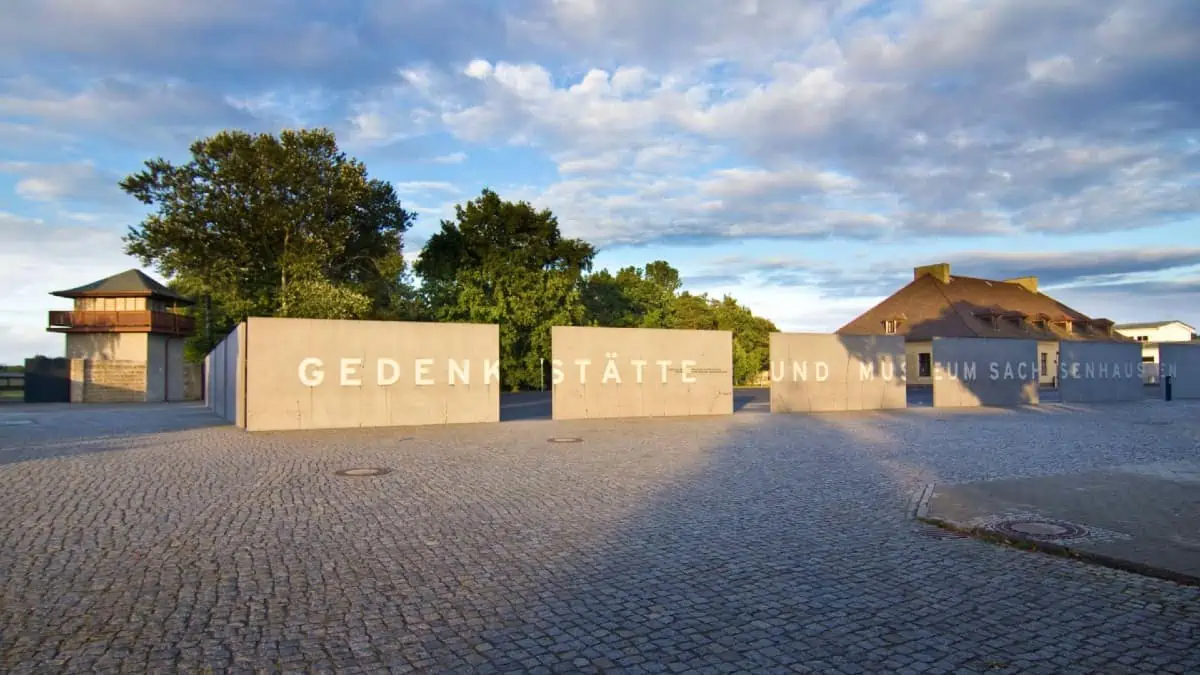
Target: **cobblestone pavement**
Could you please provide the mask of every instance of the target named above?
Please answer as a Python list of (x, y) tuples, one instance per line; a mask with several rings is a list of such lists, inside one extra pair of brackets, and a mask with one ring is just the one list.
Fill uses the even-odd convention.
[[(184, 428), (212, 422), (205, 412), (189, 406), (64, 412), (54, 408), (3, 411), (31, 422), (0, 426), (0, 656), (5, 672), (105, 671), (582, 672), (1200, 672), (1200, 591), (1145, 577), (943, 534), (909, 519), (905, 506), (923, 484), (1072, 471), (1110, 465), (1186, 459), (1200, 449), (1200, 404), (1151, 402), (1116, 406), (1051, 406), (1019, 411), (908, 411), (807, 416), (747, 415), (711, 419), (602, 422), (515, 422), (491, 426), (248, 435), (227, 427)], [(380, 477), (338, 477), (336, 470), (376, 465), (394, 470)], [(581, 436), (581, 444), (547, 444), (547, 436)]]

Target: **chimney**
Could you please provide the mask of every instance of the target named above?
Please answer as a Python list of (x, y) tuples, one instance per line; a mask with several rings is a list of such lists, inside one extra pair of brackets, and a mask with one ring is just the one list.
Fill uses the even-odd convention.
[(950, 266), (947, 262), (934, 264), (914, 268), (914, 280), (920, 279), (923, 276), (929, 275), (944, 284), (950, 284)]
[(1018, 285), (1033, 293), (1038, 293), (1038, 278), (1035, 276), (1026, 276), (1005, 280), (1005, 283), (1009, 283)]

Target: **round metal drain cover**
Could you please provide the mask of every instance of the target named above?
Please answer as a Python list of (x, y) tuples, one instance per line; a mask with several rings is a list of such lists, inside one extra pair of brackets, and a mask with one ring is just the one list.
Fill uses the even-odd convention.
[(350, 477), (368, 477), (384, 475), (391, 472), (391, 469), (381, 468), (352, 468), (335, 472), (335, 475)]
[(582, 438), (576, 437), (553, 437), (548, 439), (548, 442), (555, 443), (577, 443), (582, 442)]
[(1049, 520), (1014, 520), (1001, 522), (992, 527), (998, 532), (1015, 536), (1041, 540), (1062, 540), (1075, 539), (1087, 536), (1088, 532), (1085, 528), (1065, 521)]

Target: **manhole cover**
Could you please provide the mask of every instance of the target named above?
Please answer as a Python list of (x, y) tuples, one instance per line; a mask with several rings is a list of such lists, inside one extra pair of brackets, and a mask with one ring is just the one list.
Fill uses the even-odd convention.
[(582, 441), (582, 438), (576, 437), (553, 437), (548, 439), (548, 442), (555, 443), (578, 443)]
[(384, 475), (391, 472), (391, 469), (381, 468), (352, 468), (335, 472), (335, 475), (350, 477), (367, 477)]
[(1082, 538), (1088, 535), (1087, 529), (1069, 522), (1053, 520), (1010, 520), (998, 523), (992, 527), (995, 531), (1015, 536), (1035, 539), (1052, 541)]

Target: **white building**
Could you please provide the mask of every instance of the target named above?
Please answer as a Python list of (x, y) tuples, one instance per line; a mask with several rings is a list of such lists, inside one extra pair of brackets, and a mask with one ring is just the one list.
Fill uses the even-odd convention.
[[(1197, 332), (1195, 328), (1181, 321), (1170, 320), (1155, 322), (1122, 324), (1114, 326), (1115, 331), (1142, 343), (1142, 360), (1144, 364), (1159, 364), (1158, 344), (1166, 342), (1187, 342), (1198, 339)], [(1152, 368), (1147, 365), (1144, 369), (1146, 383), (1157, 383), (1157, 368)]]

